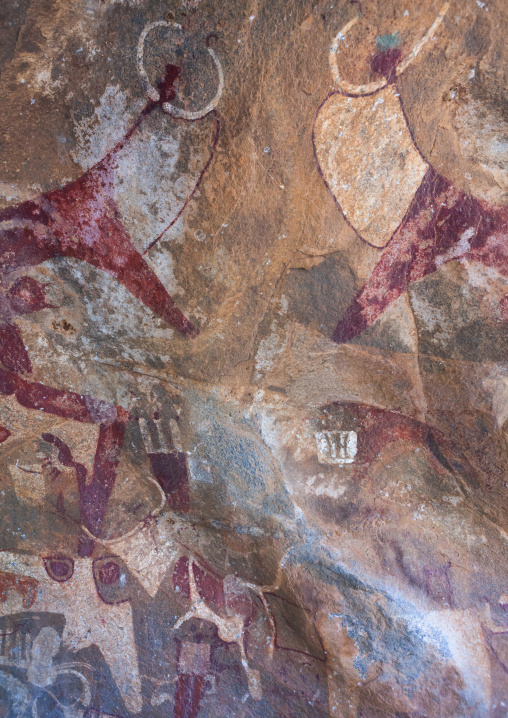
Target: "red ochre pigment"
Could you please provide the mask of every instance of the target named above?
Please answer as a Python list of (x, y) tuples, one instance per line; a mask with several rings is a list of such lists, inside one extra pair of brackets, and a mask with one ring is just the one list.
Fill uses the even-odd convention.
[[(102, 270), (114, 277), (146, 306), (185, 336), (195, 337), (199, 331), (183, 314), (134, 244), (122, 221), (115, 199), (114, 173), (118, 154), (154, 110), (175, 97), (174, 83), (182, 70), (168, 63), (165, 78), (159, 85), (161, 100), (148, 102), (136, 121), (120, 142), (101, 160), (77, 179), (56, 190), (45, 193), (34, 199), (0, 211), (0, 281), (6, 281), (12, 272), (29, 268), (58, 257), (78, 259)], [(0, 393), (14, 396), (22, 406), (80, 422), (99, 424), (99, 435), (91, 482), (86, 482), (86, 469), (72, 461), (69, 449), (56, 437), (45, 435), (58, 449), (62, 463), (77, 469), (83, 525), (94, 535), (100, 536), (108, 502), (113, 488), (127, 421), (131, 418), (125, 409), (87, 396), (50, 387), (26, 380), (23, 376), (32, 373), (31, 362), (19, 329), (13, 321), (17, 316), (47, 308), (44, 286), (27, 275), (16, 280), (0, 298), (0, 363)], [(182, 454), (151, 457), (156, 475), (172, 506), (186, 512), (189, 503), (187, 468), (182, 466)], [(170, 224), (148, 247), (147, 252), (177, 220), (198, 188), (211, 162), (218, 139), (219, 121), (215, 116), (215, 129), (211, 152), (194, 188)], [(0, 426), (0, 442), (6, 440), (11, 432)], [(85, 547), (87, 556), (91, 547)]]

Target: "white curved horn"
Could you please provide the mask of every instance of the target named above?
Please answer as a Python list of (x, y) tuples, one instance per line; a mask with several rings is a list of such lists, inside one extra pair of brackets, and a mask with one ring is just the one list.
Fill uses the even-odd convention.
[[(207, 47), (208, 52), (211, 56), (216, 66), (218, 74), (219, 82), (217, 91), (213, 99), (202, 109), (195, 111), (188, 111), (182, 108), (177, 107), (168, 102), (162, 103), (162, 109), (172, 116), (188, 120), (196, 120), (202, 118), (214, 109), (218, 104), (224, 88), (224, 73), (220, 62), (216, 54), (211, 48)], [(147, 25), (143, 30), (138, 40), (137, 55), (137, 60), (138, 72), (145, 86), (148, 95), (152, 100), (156, 102), (160, 100), (160, 93), (149, 81), (144, 65), (144, 48), (147, 35), (155, 28), (161, 26), (172, 28), (181, 31), (183, 30), (182, 26), (177, 23), (162, 21), (157, 21)]]
[(340, 79), (337, 62), (337, 55), (339, 48), (339, 42), (343, 42), (347, 33), (358, 21), (358, 16), (356, 16), (346, 24), (338, 33), (333, 41), (329, 51), (329, 62), (334, 82), (338, 87), (339, 91), (347, 95), (357, 96), (372, 93), (382, 88), (387, 85), (387, 80), (383, 78), (377, 81), (361, 85), (354, 85), (346, 81)]
[(424, 46), (432, 39), (434, 34), (441, 24), (446, 13), (450, 5), (450, 1), (447, 1), (442, 7), (435, 21), (424, 36), (413, 48), (411, 52), (400, 65), (396, 68), (396, 75), (398, 76), (404, 72), (405, 70), (417, 56)]
[(161, 26), (172, 28), (182, 31), (183, 29), (180, 24), (164, 21), (156, 21), (146, 25), (141, 34), (138, 41), (137, 52), (137, 64), (138, 72), (145, 86), (148, 95), (152, 100), (156, 102), (160, 100), (160, 94), (156, 88), (149, 82), (147, 74), (144, 67), (144, 47), (147, 35), (155, 28)]
[[(347, 95), (355, 96), (359, 96), (375, 92), (387, 85), (387, 80), (383, 79), (362, 85), (356, 85), (340, 79), (337, 62), (337, 55), (339, 48), (339, 42), (344, 40), (347, 33), (356, 23), (359, 16), (357, 15), (342, 28), (334, 39), (330, 48), (329, 55), (329, 61), (333, 79), (339, 90)], [(417, 56), (426, 44), (430, 41), (441, 24), (446, 13), (450, 5), (450, 0), (447, 0), (442, 7), (435, 21), (420, 41), (415, 45), (410, 53), (396, 69), (396, 76), (402, 74)]]

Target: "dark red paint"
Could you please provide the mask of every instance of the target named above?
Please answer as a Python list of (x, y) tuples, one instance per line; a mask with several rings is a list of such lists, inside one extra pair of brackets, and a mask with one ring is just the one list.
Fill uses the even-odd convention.
[(2, 443), (8, 439), (11, 434), (11, 433), (6, 427), (0, 426), (0, 443)]
[(203, 689), (204, 677), (200, 675), (188, 673), (181, 673), (178, 677), (176, 692), (174, 702), (174, 718), (194, 718), (198, 715), (201, 697)]
[(201, 598), (207, 603), (211, 603), (220, 609), (224, 608), (225, 604), (223, 584), (223, 580), (216, 577), (198, 565), (194, 563), (193, 570), (196, 583), (196, 587)]
[(61, 583), (68, 581), (72, 576), (74, 572), (74, 562), (72, 558), (55, 556), (57, 557), (47, 557), (43, 558), (44, 565), (47, 573), (54, 580)]
[(13, 591), (19, 593), (22, 599), (22, 605), (25, 610), (29, 610), (36, 601), (39, 583), (35, 578), (27, 576), (21, 576), (7, 572), (0, 571), (0, 604), (6, 602), (8, 597), (8, 592)]
[(0, 394), (9, 395), (14, 395), (18, 402), (27, 408), (41, 410), (65, 418), (85, 423), (101, 424), (108, 425), (119, 419), (125, 423), (129, 417), (129, 413), (124, 409), (104, 401), (98, 400), (88, 395), (83, 395), (58, 389), (36, 382), (30, 381), (16, 373), (0, 368)]
[(113, 489), (119, 457), (122, 446), (125, 429), (125, 419), (117, 419), (110, 424), (99, 424), (99, 437), (94, 462), (93, 472), (91, 481), (87, 482), (87, 470), (83, 465), (73, 461), (69, 448), (62, 440), (51, 434), (41, 434), (44, 440), (56, 446), (59, 450), (59, 461), (66, 466), (73, 467), (76, 471), (80, 500), (81, 522), (95, 536), (100, 537), (109, 499)]
[[(224, 609), (225, 605), (223, 585), (223, 579), (215, 576), (195, 563), (193, 559), (184, 555), (179, 558), (174, 566), (172, 580), (173, 590), (187, 600), (191, 598), (190, 589), (190, 580), (189, 571), (192, 570), (199, 595), (206, 603), (213, 603), (216, 607)], [(193, 718), (198, 715), (205, 677), (197, 674), (181, 672), (178, 676), (174, 704), (174, 718)]]
[(498, 523), (499, 519), (497, 508), (485, 498), (482, 491), (478, 491), (478, 474), (473, 463), (469, 457), (469, 450), (464, 450), (433, 426), (424, 423), (400, 413), (363, 404), (346, 402), (332, 404), (322, 410), (322, 427), (331, 430), (353, 430), (357, 432), (357, 452), (353, 466), (353, 478), (359, 482), (369, 478), (371, 465), (385, 448), (398, 441), (407, 442), (408, 446), (423, 448), (427, 457), (433, 463), (437, 470), (443, 469), (453, 476), (458, 490), (472, 502), (476, 510), (486, 516), (488, 520)]
[[(196, 336), (198, 331), (182, 314), (160, 281), (135, 247), (121, 219), (114, 195), (114, 172), (118, 153), (122, 149), (148, 116), (168, 98), (174, 97), (173, 84), (181, 69), (168, 64), (165, 80), (160, 85), (164, 99), (157, 102), (150, 101), (126, 135), (105, 157), (79, 178), (61, 188), (44, 194), (35, 199), (7, 208), (0, 213), (0, 223), (9, 223), (0, 233), (0, 277), (16, 270), (31, 267), (56, 257), (74, 258), (88, 263), (112, 275), (149, 308), (181, 332), (189, 336)], [(217, 140), (218, 121), (217, 122), (212, 154)]]
[(160, 102), (171, 102), (176, 96), (175, 85), (181, 73), (181, 67), (168, 63), (166, 66), (166, 71), (165, 78), (158, 85), (158, 90), (160, 94)]
[(120, 576), (120, 568), (117, 562), (113, 560), (111, 560), (101, 565), (98, 571), (98, 577), (101, 583), (107, 585), (111, 585), (115, 583), (119, 580)]
[(394, 83), (396, 79), (396, 70), (402, 54), (401, 50), (397, 48), (389, 48), (374, 55), (371, 61), (371, 68), (374, 73), (383, 75), (387, 80), (389, 84)]
[(45, 294), (45, 286), (36, 280), (28, 276), (24, 276), (19, 278), (12, 284), (7, 293), (7, 297), (13, 314), (22, 315), (39, 311), (46, 308), (57, 308), (52, 305), (47, 304)]
[(132, 600), (132, 584), (127, 578), (127, 574), (122, 572), (122, 561), (118, 556), (104, 556), (94, 559), (92, 569), (96, 591), (99, 599), (107, 605), (118, 605)]
[[(192, 562), (192, 568), (197, 590), (201, 599), (202, 599), (208, 604), (213, 604), (220, 609), (224, 609), (226, 604), (224, 595), (223, 580), (210, 571), (194, 562)], [(173, 589), (184, 597), (190, 600), (190, 582), (189, 578), (190, 562), (188, 556), (181, 556), (176, 563), (173, 572), (172, 583), (173, 581)]]
[(94, 461), (92, 481), (80, 490), (81, 502), (84, 524), (95, 537), (101, 535), (108, 502), (111, 495), (116, 477), (116, 472), (122, 447), (125, 430), (125, 420), (118, 419), (109, 425), (101, 424), (99, 428), (99, 437)]
[[(75, 468), (80, 496), (81, 519), (84, 526), (98, 538), (101, 534), (108, 503), (114, 484), (127, 421), (131, 418), (125, 409), (91, 397), (46, 386), (37, 382), (29, 381), (19, 375), (0, 368), (0, 394), (14, 395), (19, 403), (27, 408), (43, 410), (64, 418), (69, 418), (82, 423), (99, 424), (99, 434), (91, 481), (87, 482), (87, 470), (83, 465), (73, 461), (70, 450), (62, 440), (50, 433), (42, 434), (42, 438), (55, 446), (59, 451), (58, 457), (62, 465)], [(177, 510), (189, 511), (188, 479), (185, 455), (182, 451), (165, 454), (149, 454), (155, 476), (168, 497), (168, 503)]]
[(166, 496), (168, 505), (177, 511), (188, 512), (190, 504), (189, 489), (189, 481), (186, 455), (182, 452), (174, 451), (176, 452), (158, 453), (148, 453), (153, 473)]
[(91, 557), (94, 551), (95, 545), (95, 541), (90, 537), (84, 535), (79, 537), (78, 542), (78, 555), (82, 558), (87, 558)]
[(190, 596), (189, 567), (189, 560), (187, 556), (181, 556), (176, 563), (173, 572), (172, 582), (175, 592), (179, 593), (189, 600)]
[(0, 362), (6, 367), (12, 371), (24, 374), (32, 371), (31, 363), (19, 329), (15, 324), (8, 322), (0, 322)]
[(364, 404), (349, 402), (331, 404), (323, 413), (323, 420), (327, 427), (357, 431), (357, 452), (355, 458), (354, 478), (360, 479), (364, 477), (369, 466), (381, 453), (385, 447), (397, 441), (405, 441), (426, 449), (429, 456), (447, 470), (454, 471), (442, 451), (453, 452), (453, 447), (440, 431), (426, 424), (401, 413)]
[(48, 227), (51, 237), (48, 243), (52, 248), (51, 258), (59, 256), (73, 258), (86, 262), (112, 275), (150, 309), (184, 334), (195, 336), (198, 331), (182, 314), (158, 278), (135, 247), (120, 219), (119, 212), (114, 199), (114, 181), (115, 151), (78, 179), (60, 189), (46, 194), (39, 203), (45, 208), (49, 216)]
[[(393, 302), (405, 292), (410, 284), (436, 271), (443, 264), (458, 258), (478, 262), (495, 269), (504, 276), (508, 276), (508, 207), (488, 203), (455, 188), (451, 182), (429, 167), (401, 223), (383, 250), (379, 261), (364, 286), (352, 301), (335, 328), (332, 339), (336, 343), (349, 342), (373, 324)], [(396, 69), (401, 57), (401, 49), (389, 48), (372, 56), (371, 70), (386, 77), (389, 84), (396, 84)], [(401, 107), (416, 150), (418, 151), (401, 99)], [(501, 304), (501, 315), (505, 317), (505, 305)], [(314, 151), (319, 171), (319, 163), (314, 144)]]
[(354, 299), (337, 325), (332, 338), (337, 343), (348, 342), (374, 323), (391, 303), (404, 293), (410, 284), (436, 271), (442, 264), (461, 258), (480, 263), (495, 269), (504, 276), (508, 276), (508, 207), (492, 205), (457, 189), (447, 180), (430, 167), (413, 199), (405, 218), (383, 251), (380, 260), (364, 286)]
[(78, 486), (82, 483), (86, 483), (87, 474), (87, 470), (85, 466), (73, 460), (72, 454), (67, 444), (61, 439), (49, 433), (44, 433), (40, 436), (43, 440), (55, 446), (58, 450), (58, 461), (64, 466), (74, 468), (77, 476)]
[[(182, 313), (155, 274), (135, 247), (121, 219), (114, 195), (114, 173), (118, 154), (150, 114), (164, 102), (175, 99), (174, 85), (182, 69), (168, 63), (165, 77), (159, 86), (161, 97), (159, 102), (149, 101), (132, 127), (110, 153), (79, 178), (58, 189), (43, 194), (34, 199), (0, 211), (0, 284), (4, 283), (10, 273), (29, 268), (58, 257), (74, 258), (88, 263), (112, 275), (151, 310), (185, 335), (193, 337), (199, 332)], [(55, 437), (48, 439), (59, 448), (63, 463), (76, 467), (80, 493), (82, 520), (86, 528), (97, 537), (101, 534), (106, 508), (114, 483), (128, 415), (124, 409), (93, 398), (27, 381), (21, 376), (32, 372), (30, 359), (18, 327), (13, 322), (14, 317), (48, 308), (44, 285), (25, 275), (16, 279), (7, 291), (0, 294), (0, 364), (0, 393), (15, 396), (18, 402), (27, 408), (43, 411), (68, 419), (99, 425), (99, 437), (91, 481), (87, 484), (85, 468), (75, 464)], [(161, 484), (168, 495), (168, 502), (177, 509), (187, 512), (189, 503), (185, 456), (177, 453), (153, 458)], [(196, 191), (211, 162), (218, 139), (219, 123), (215, 116), (215, 133), (211, 153), (192, 192), (169, 226), (177, 220)], [(91, 556), (93, 541), (82, 539), (79, 552)], [(2, 429), (0, 441), (8, 437), (7, 429)], [(63, 512), (63, 497), (57, 502)], [(163, 233), (150, 244), (150, 248), (159, 240)]]
[(25, 276), (17, 279), (11, 286), (7, 292), (0, 294), (0, 363), (11, 370), (22, 374), (31, 373), (32, 369), (30, 359), (19, 329), (13, 320), (18, 316), (38, 311), (51, 306), (46, 303), (44, 286), (30, 277)]

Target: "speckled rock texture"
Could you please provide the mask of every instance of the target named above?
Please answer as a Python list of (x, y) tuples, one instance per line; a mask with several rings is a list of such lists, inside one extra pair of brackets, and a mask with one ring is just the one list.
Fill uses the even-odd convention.
[(507, 718), (508, 707), (508, 4), (500, 0), (0, 0), (0, 718)]

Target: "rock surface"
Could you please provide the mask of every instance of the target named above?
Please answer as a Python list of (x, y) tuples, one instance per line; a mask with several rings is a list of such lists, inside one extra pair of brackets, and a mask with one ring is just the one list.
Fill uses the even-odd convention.
[(0, 43), (0, 717), (11, 718), (262, 718), (438, 718), (505, 718), (508, 714), (508, 45), (508, 8), (504, 0), (384, 0), (277, 0), (3, 0)]

